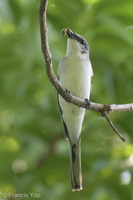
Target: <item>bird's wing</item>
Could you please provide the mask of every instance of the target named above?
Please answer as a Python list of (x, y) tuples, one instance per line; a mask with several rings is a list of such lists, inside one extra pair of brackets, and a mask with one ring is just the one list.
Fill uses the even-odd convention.
[(62, 108), (61, 108), (59, 100), (59, 95), (58, 93), (57, 98), (59, 107), (61, 119), (63, 126), (64, 130), (65, 138), (68, 139), (69, 135), (67, 127), (65, 122), (64, 121), (62, 116), (63, 114)]

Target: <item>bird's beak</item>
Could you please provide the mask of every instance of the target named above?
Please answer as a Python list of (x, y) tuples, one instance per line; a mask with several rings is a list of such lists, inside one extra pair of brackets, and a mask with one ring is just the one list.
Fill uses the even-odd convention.
[(69, 39), (73, 39), (79, 41), (81, 40), (80, 36), (76, 33), (74, 32), (69, 28), (67, 29), (63, 29), (61, 32), (61, 33), (63, 36), (67, 35)]
[(66, 33), (68, 37), (68, 38), (75, 39), (74, 35), (75, 37), (75, 34), (72, 30), (68, 28), (66, 31)]

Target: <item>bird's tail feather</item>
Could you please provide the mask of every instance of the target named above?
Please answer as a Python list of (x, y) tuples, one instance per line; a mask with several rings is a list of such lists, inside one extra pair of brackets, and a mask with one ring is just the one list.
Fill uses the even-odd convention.
[(71, 172), (71, 181), (72, 191), (78, 191), (82, 190), (82, 177), (81, 162), (81, 153), (80, 144), (81, 140), (80, 142), (81, 139), (80, 138), (76, 144), (72, 144), (70, 141), (69, 145), (70, 143), (70, 160), (71, 170), (70, 168)]

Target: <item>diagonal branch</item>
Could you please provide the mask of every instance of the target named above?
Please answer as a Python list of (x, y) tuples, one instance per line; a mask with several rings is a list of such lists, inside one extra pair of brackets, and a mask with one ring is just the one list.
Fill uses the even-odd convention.
[(112, 122), (108, 117), (106, 111), (102, 111), (101, 114), (104, 118), (105, 116), (105, 118), (113, 130), (119, 137), (124, 143), (126, 141), (124, 137), (121, 136), (121, 135)]
[(67, 101), (73, 103), (78, 106), (86, 108), (87, 107), (87, 103), (83, 100), (73, 96), (69, 93), (67, 93), (65, 88), (63, 88), (61, 84), (58, 80), (53, 71), (52, 66), (52, 59), (51, 54), (49, 49), (47, 33), (47, 24), (46, 13), (48, 0), (41, 0), (40, 7), (39, 15), (40, 25), (41, 40), (42, 50), (42, 54), (43, 52), (46, 67), (46, 71), (49, 78), (49, 79), (59, 94)]

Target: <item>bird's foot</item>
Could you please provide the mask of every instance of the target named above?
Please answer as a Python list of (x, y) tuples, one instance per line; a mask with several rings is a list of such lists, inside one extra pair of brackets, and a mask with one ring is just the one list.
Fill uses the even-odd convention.
[(90, 105), (91, 104), (89, 99), (87, 98), (85, 98), (86, 104), (87, 102), (87, 106), (88, 108), (86, 109), (89, 109)]
[(66, 87), (65, 89), (67, 94), (70, 94), (70, 92)]

